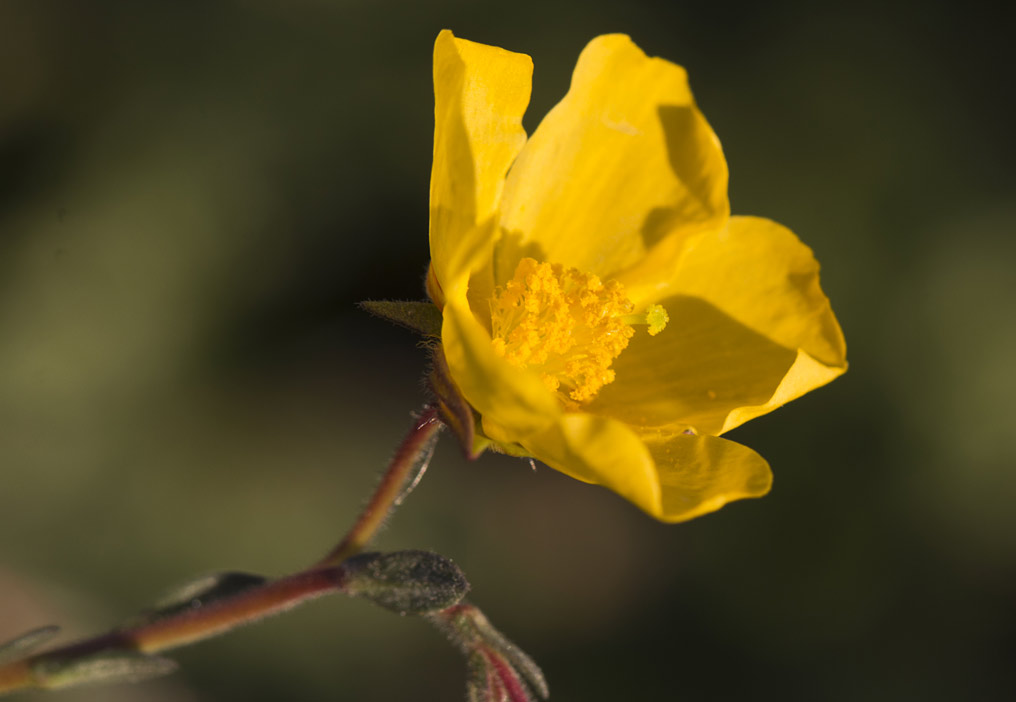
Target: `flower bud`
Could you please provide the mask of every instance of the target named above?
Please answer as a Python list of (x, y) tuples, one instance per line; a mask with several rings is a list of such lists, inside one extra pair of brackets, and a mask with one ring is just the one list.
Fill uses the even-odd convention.
[(344, 561), (343, 593), (353, 596), (363, 597), (382, 607), (401, 614), (423, 614), (448, 608), (458, 603), (469, 589), (469, 584), (461, 570), (449, 559), (431, 552), (416, 550), (407, 550), (387, 554), (377, 553), (360, 554)]

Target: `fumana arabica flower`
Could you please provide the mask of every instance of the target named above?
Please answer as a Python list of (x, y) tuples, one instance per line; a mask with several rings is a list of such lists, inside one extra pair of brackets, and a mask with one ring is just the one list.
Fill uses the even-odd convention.
[(530, 95), (532, 63), (528, 56), (456, 38), (447, 29), (438, 36), (434, 50), (435, 134), (430, 203), (430, 266), (427, 291), (442, 315), (434, 385), (443, 414), (474, 454), (489, 448), (536, 459), (576, 479), (608, 487), (661, 521), (683, 521), (717, 509), (733, 499), (762, 496), (770, 489), (771, 473), (766, 461), (750, 449), (720, 435), (834, 379), (846, 370), (844, 338), (818, 281), (818, 265), (809, 249), (789, 230), (764, 218), (730, 216), (727, 167), (719, 142), (693, 100), (684, 69), (663, 59), (648, 57), (625, 35), (595, 37), (580, 55), (568, 93), (528, 139), (521, 123)]

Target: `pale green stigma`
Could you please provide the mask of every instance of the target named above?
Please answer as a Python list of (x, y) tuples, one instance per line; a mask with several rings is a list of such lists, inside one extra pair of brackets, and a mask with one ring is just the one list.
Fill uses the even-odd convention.
[(669, 321), (669, 316), (665, 309), (660, 304), (653, 304), (648, 307), (644, 313), (624, 315), (621, 319), (626, 323), (630, 325), (647, 325), (649, 335), (654, 336), (663, 331)]

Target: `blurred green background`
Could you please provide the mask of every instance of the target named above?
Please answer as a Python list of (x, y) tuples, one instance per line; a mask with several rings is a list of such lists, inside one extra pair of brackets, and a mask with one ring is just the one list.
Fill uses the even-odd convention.
[[(380, 548), (432, 548), (457, 560), (473, 582), (475, 602), (546, 669), (554, 700), (1004, 700), (1016, 694), (1016, 274), (1014, 159), (1011, 21), (976, 3), (779, 2), (744, 5), (692, 2), (372, 2), (352, 0), (113, 2), (0, 1), (0, 640), (53, 621), (73, 635), (98, 632), (144, 607), (171, 585), (222, 568), (281, 575), (327, 551), (346, 528), (424, 397), (419, 380), (426, 363), (413, 335), (357, 311), (362, 298), (420, 298), (428, 255), (426, 229), (432, 126), (431, 47), (438, 30), (532, 54), (536, 67), (529, 130), (563, 93), (580, 48), (598, 32), (626, 31), (647, 51), (687, 66), (700, 105), (725, 145), (734, 212), (769, 216), (797, 231), (823, 264), (823, 283), (847, 335), (851, 370), (841, 380), (731, 434), (769, 459), (777, 476), (772, 494), (681, 526), (658, 525), (612, 494), (502, 456), (466, 463), (446, 436), (427, 477), (378, 542)], [(463, 663), (433, 629), (360, 602), (332, 597), (262, 625), (174, 653), (183, 669), (169, 679), (134, 687), (63, 693), (64, 700), (454, 700), (462, 697)]]

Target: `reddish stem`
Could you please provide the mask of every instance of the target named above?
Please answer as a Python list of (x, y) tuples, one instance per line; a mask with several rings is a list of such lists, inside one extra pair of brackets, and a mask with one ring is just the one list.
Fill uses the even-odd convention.
[(421, 456), (442, 426), (436, 408), (430, 407), (414, 423), (413, 427), (399, 446), (371, 499), (357, 521), (344, 538), (317, 566), (323, 567), (337, 564), (361, 551), (375, 534), (392, 510), (400, 501), (407, 487), (411, 488), (418, 476), (413, 473), (418, 470), (422, 473), (426, 466), (419, 465)]
[(308, 600), (343, 590), (345, 570), (340, 566), (306, 571), (255, 586), (221, 599), (133, 626), (114, 630), (101, 635), (27, 657), (0, 667), (0, 694), (27, 687), (46, 686), (45, 678), (40, 679), (36, 672), (43, 668), (86, 658), (107, 651), (136, 651), (148, 654), (181, 646), (218, 635), (245, 623), (250, 623), (290, 609)]
[(78, 642), (23, 658), (0, 666), (0, 694), (28, 687), (45, 686), (46, 682), (37, 672), (45, 667), (78, 660), (107, 651), (135, 651), (147, 654), (193, 643), (287, 610), (311, 599), (343, 590), (345, 570), (340, 563), (363, 550), (393, 508), (398, 505), (422, 474), (435, 438), (442, 425), (434, 408), (428, 408), (414, 423), (409, 433), (400, 445), (363, 513), (341, 542), (323, 559), (307, 570), (245, 589), (209, 602)]

